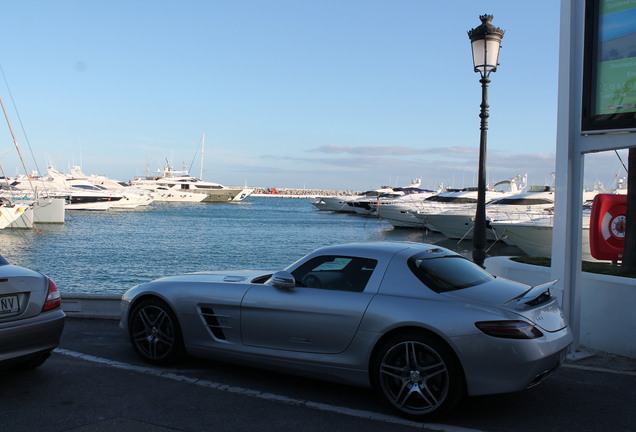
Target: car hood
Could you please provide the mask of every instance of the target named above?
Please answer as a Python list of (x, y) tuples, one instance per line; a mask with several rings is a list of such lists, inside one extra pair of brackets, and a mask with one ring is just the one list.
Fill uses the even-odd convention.
[(216, 271), (197, 272), (162, 278), (159, 280), (164, 281), (180, 282), (182, 281), (197, 282), (220, 282), (251, 283), (255, 279), (270, 275), (278, 269), (253, 269), (249, 270)]
[(457, 301), (468, 301), (501, 309), (518, 314), (544, 330), (551, 332), (557, 331), (566, 327), (567, 323), (563, 314), (557, 304), (556, 298), (550, 294), (550, 289), (557, 281), (553, 281), (534, 286), (530, 286), (501, 278), (496, 278), (489, 282), (475, 286), (442, 294)]

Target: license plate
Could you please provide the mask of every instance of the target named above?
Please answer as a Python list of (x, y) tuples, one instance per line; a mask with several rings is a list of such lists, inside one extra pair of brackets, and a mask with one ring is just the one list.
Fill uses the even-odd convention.
[(12, 295), (10, 296), (6, 296), (0, 297), (0, 315), (10, 314), (15, 313), (19, 311), (19, 303), (17, 295)]

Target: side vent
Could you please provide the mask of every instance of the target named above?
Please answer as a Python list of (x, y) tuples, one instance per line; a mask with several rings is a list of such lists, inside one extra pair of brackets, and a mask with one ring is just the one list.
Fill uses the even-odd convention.
[(200, 313), (206, 325), (216, 340), (226, 340), (223, 330), (225, 329), (232, 328), (222, 324), (222, 323), (227, 321), (228, 316), (224, 315), (217, 315), (211, 307), (200, 307)]

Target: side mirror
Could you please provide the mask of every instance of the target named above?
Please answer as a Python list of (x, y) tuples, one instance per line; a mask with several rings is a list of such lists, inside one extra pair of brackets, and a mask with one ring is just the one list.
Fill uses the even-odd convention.
[(282, 288), (289, 289), (295, 288), (296, 284), (295, 280), (291, 273), (284, 271), (278, 271), (273, 274), (268, 282), (273, 286), (278, 288)]

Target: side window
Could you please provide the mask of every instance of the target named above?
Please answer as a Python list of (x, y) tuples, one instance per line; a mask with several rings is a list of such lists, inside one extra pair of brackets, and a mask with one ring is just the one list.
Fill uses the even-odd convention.
[(322, 289), (361, 292), (364, 290), (377, 264), (376, 260), (356, 257), (334, 256), (323, 256), (314, 258), (302, 265), (292, 272), (296, 282), (297, 286)]

